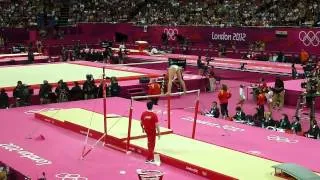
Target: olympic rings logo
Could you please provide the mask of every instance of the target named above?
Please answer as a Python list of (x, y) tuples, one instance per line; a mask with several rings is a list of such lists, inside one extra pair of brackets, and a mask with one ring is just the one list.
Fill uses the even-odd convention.
[(300, 31), (299, 34), (299, 40), (302, 41), (305, 46), (311, 46), (309, 45), (315, 46), (319, 46), (320, 42), (320, 31), (315, 32), (311, 31), (306, 32), (304, 31)]
[(24, 112), (25, 114), (30, 115), (38, 113), (45, 111), (48, 111), (61, 110), (61, 108), (45, 108), (41, 109), (32, 109)]
[(298, 143), (298, 140), (290, 140), (289, 138), (285, 137), (283, 137), (275, 135), (270, 135), (266, 137), (268, 138), (267, 139), (271, 141), (275, 141), (279, 143), (287, 143), (291, 144)]
[(87, 180), (89, 179), (85, 177), (81, 177), (81, 175), (79, 174), (61, 173), (60, 174), (56, 174), (56, 178), (63, 180)]
[(169, 41), (170, 40), (176, 40), (176, 36), (179, 32), (178, 33), (178, 29), (174, 28), (173, 29), (171, 28), (166, 28), (165, 27), (164, 32), (167, 36)]

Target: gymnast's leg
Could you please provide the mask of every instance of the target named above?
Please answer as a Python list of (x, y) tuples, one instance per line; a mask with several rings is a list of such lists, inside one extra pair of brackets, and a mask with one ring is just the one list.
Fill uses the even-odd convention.
[(182, 86), (184, 92), (185, 94), (187, 90), (186, 87), (185, 83), (182, 76), (182, 70), (180, 69), (176, 72), (177, 76), (177, 77), (179, 81), (181, 86)]
[(167, 90), (167, 94), (171, 94), (172, 86), (172, 82), (174, 78), (177, 73), (177, 70), (174, 68), (170, 68), (172, 67), (168, 68), (168, 81)]

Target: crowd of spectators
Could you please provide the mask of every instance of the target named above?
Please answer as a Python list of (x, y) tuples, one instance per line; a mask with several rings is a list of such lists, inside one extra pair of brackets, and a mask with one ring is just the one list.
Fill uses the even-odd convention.
[(23, 27), (49, 25), (55, 25), (59, 20), (64, 19), (69, 24), (74, 24), (80, 22), (131, 22), (149, 25), (157, 24), (164, 25), (204, 25), (227, 26), (289, 26), (312, 25), (318, 22), (320, 15), (318, 11), (320, 5), (318, 1), (305, 0), (299, 1), (259, 0), (250, 1), (236, 0), (206, 0), (202, 1), (190, 0), (172, 0), (168, 1), (150, 0), (131, 1), (125, 0), (99, 0), (87, 1), (83, 0), (77, 1), (73, 0), (69, 1), (56, 1), (32, 0), (28, 1), (16, 0), (9, 0), (5, 1), (1, 1), (0, 12), (0, 27)]
[(289, 25), (298, 26), (306, 23), (309, 24), (315, 23), (319, 6), (319, 2), (307, 0), (301, 1), (289, 1), (267, 0), (244, 1), (238, 0), (229, 0), (225, 1), (217, 0), (211, 0), (199, 1), (191, 0), (187, 1), (179, 0), (171, 0), (169, 1), (155, 1), (148, 3), (146, 7), (135, 16), (135, 21), (145, 24), (160, 24), (183, 25), (204, 25), (227, 26), (278, 26)]
[(95, 0), (91, 1), (81, 0), (79, 1), (73, 1), (69, 12), (70, 15), (68, 21), (69, 23), (86, 22), (120, 22), (129, 21), (131, 14), (135, 11), (138, 1), (120, 0), (111, 0), (113, 1), (105, 0)]
[(58, 20), (60, 16), (61, 3), (57, 3), (56, 1), (32, 0), (28, 1), (18, 0), (5, 0), (0, 2), (0, 27), (18, 27), (23, 28), (28, 27), (32, 27), (36, 26), (41, 27), (46, 25), (50, 26), (54, 26)]

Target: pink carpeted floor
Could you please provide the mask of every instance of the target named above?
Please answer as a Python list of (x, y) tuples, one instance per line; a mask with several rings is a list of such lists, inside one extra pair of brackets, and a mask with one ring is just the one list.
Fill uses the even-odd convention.
[[(40, 172), (44, 170), (56, 173), (63, 170), (67, 170), (71, 172), (78, 172), (86, 176), (100, 173), (104, 174), (103, 168), (108, 169), (111, 162), (110, 169), (111, 172), (107, 173), (111, 177), (127, 178), (125, 176), (119, 175), (119, 171), (124, 170), (128, 172), (127, 176), (134, 176), (134, 170), (138, 168), (145, 167), (143, 162), (144, 158), (139, 156), (132, 155), (128, 156), (105, 148), (99, 148), (90, 154), (87, 161), (79, 161), (79, 157), (83, 143), (84, 137), (73, 133), (33, 119), (33, 116), (26, 116), (23, 112), (30, 109), (53, 108), (64, 108), (79, 107), (102, 113), (102, 100), (98, 99), (82, 102), (73, 102), (43, 106), (38, 106), (0, 111), (1, 117), (10, 117), (10, 119), (5, 119), (6, 123), (1, 129), (1, 142), (6, 143), (14, 143), (40, 156), (54, 161), (55, 167), (51, 166), (44, 168), (40, 167), (32, 168), (31, 163), (27, 160), (19, 158), (15, 153), (3, 151), (4, 156), (3, 161), (24, 170), (23, 173), (30, 172)], [(263, 129), (235, 123), (228, 121), (199, 116), (198, 119), (196, 138), (200, 140), (246, 153), (249, 153), (279, 162), (294, 162), (318, 172), (320, 172), (320, 162), (317, 153), (309, 153), (317, 150), (320, 146), (320, 141), (294, 135), (270, 131)], [(191, 136), (193, 112), (181, 110), (174, 110), (172, 113), (172, 128), (174, 132), (186, 136)], [(125, 99), (117, 98), (108, 99), (108, 112), (116, 113), (124, 116), (128, 116), (129, 101)], [(180, 108), (193, 106), (192, 100), (196, 98), (194, 95), (187, 95), (174, 99), (173, 108), (180, 104)], [(134, 110), (133, 117), (138, 119), (145, 108), (145, 102), (134, 102)], [(187, 176), (192, 179), (194, 177), (175, 169), (166, 169), (168, 166), (163, 166), (165, 172), (170, 176), (178, 178), (178, 176)], [(34, 131), (33, 136), (42, 134), (46, 137), (46, 141), (37, 141), (24, 139), (27, 135)], [(161, 116), (164, 106), (155, 107), (155, 111), (159, 113), (159, 116), (162, 126), (166, 126), (167, 122), (165, 113)], [(208, 103), (202, 99), (210, 99), (209, 96), (214, 99), (214, 93), (201, 95), (201, 100), (202, 104)], [(99, 169), (93, 173), (90, 169), (87, 169), (89, 164)], [(250, 104), (246, 104), (245, 109), (250, 108)], [(232, 109), (230, 114), (233, 114)]]
[[(311, 169), (320, 173), (320, 160), (317, 153), (308, 153), (319, 148), (320, 146), (320, 142), (316, 140), (294, 135), (271, 131), (264, 129), (236, 123), (220, 119), (208, 118), (209, 117), (199, 116), (198, 119), (200, 121), (197, 126), (196, 138), (200, 140), (232, 149), (246, 153), (256, 154), (258, 156), (280, 162), (293, 162)], [(182, 135), (191, 137), (192, 129), (193, 112), (190, 108), (188, 112), (183, 110), (175, 110), (172, 114), (172, 128), (174, 132)], [(173, 100), (172, 107), (182, 108), (194, 106), (195, 95), (190, 95), (187, 97), (182, 96), (179, 98)], [(216, 100), (216, 93), (201, 94), (200, 100), (203, 110), (204, 106), (208, 107), (212, 100)], [(159, 103), (161, 107), (157, 107), (156, 110), (158, 112), (163, 125), (166, 126), (167, 122), (166, 113), (161, 117), (162, 111), (165, 111), (165, 100)], [(254, 106), (252, 101), (250, 99), (244, 106), (245, 112), (249, 113), (253, 113)], [(235, 103), (237, 98), (235, 95), (230, 101), (230, 115), (235, 114)], [(143, 108), (144, 104), (136, 103), (137, 110), (134, 114), (137, 119)], [(290, 115), (295, 111), (291, 108), (286, 108), (282, 110)], [(281, 112), (275, 112), (274, 115), (275, 119), (280, 119)], [(232, 92), (235, 93), (233, 88), (237, 84), (233, 83)]]
[[(100, 105), (100, 100), (94, 100), (87, 103), (80, 102), (61, 104), (53, 104), (46, 106), (37, 106), (22, 108), (18, 108), (6, 110), (0, 110), (1, 121), (0, 140), (0, 157), (1, 161), (33, 179), (40, 177), (41, 173), (45, 171), (47, 179), (57, 179), (56, 176), (62, 173), (74, 174), (91, 179), (112, 179), (127, 180), (138, 179), (136, 172), (137, 169), (155, 169), (165, 172), (165, 179), (202, 179), (202, 178), (164, 164), (160, 167), (144, 164), (145, 158), (135, 154), (126, 154), (118, 151), (103, 147), (99, 145), (89, 154), (85, 160), (79, 160), (84, 143), (84, 136), (34, 119), (33, 111), (39, 110), (44, 108), (55, 107), (65, 108), (70, 107), (86, 107), (91, 108)], [(31, 154), (24, 152), (27, 151), (46, 160), (38, 161), (33, 160), (20, 156)], [(5, 149), (6, 145), (10, 143), (19, 146), (17, 151)], [(40, 135), (44, 135), (45, 140), (40, 140), (36, 138)], [(117, 102), (125, 103), (122, 100), (116, 99)], [(94, 143), (91, 139), (88, 143)], [(30, 137), (34, 139), (27, 139)], [(49, 165), (47, 161), (51, 162)]]

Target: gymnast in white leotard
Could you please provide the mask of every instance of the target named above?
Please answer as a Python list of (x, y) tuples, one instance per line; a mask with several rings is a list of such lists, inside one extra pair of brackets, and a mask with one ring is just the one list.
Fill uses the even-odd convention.
[(186, 93), (186, 86), (184, 81), (182, 77), (183, 68), (178, 66), (179, 65), (171, 65), (168, 69), (168, 81), (167, 90), (167, 94), (171, 94), (172, 84), (173, 79), (174, 81), (175, 76), (177, 76), (178, 80), (179, 81), (181, 86), (182, 86), (184, 93)]

